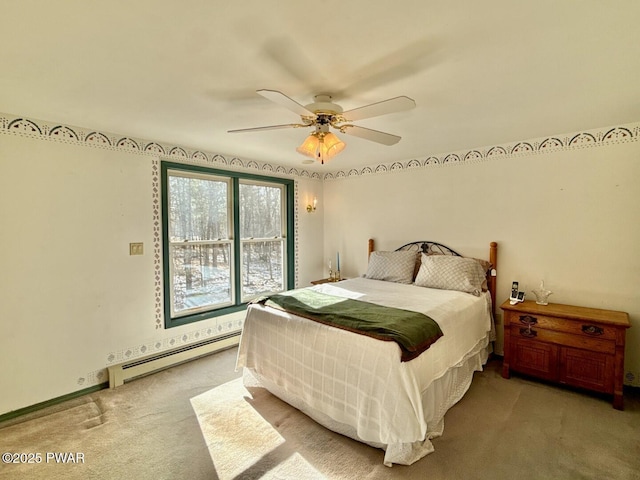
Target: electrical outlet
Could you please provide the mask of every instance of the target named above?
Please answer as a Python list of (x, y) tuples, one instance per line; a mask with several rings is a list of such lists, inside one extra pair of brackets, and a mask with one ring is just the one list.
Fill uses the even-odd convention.
[(640, 387), (640, 374), (632, 372), (633, 371), (628, 371), (625, 373), (624, 384), (627, 385), (636, 387)]
[(135, 243), (130, 243), (130, 255), (143, 255), (143, 244), (142, 242), (139, 242)]

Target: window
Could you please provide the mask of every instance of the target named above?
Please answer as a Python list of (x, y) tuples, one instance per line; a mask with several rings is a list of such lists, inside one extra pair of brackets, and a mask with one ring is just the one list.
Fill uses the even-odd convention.
[(259, 296), (293, 288), (293, 181), (211, 169), (203, 167), (162, 162), (165, 327), (172, 327), (244, 309), (247, 302)]
[(261, 183), (251, 183), (240, 181), (239, 187), (240, 195), (240, 232), (242, 259), (242, 301), (247, 301), (262, 294), (281, 291), (285, 290), (284, 261), (285, 246), (283, 232), (284, 228), (282, 210), (283, 196), (283, 187)]

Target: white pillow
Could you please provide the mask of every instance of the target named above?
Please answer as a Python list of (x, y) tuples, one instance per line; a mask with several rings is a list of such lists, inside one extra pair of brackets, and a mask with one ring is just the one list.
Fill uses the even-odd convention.
[(418, 286), (440, 289), (455, 290), (470, 293), (477, 296), (481, 294), (483, 281), (486, 279), (485, 273), (481, 265), (475, 259), (448, 255), (427, 255), (423, 253), (421, 256), (421, 265), (414, 283)]
[(417, 252), (413, 251), (375, 251), (370, 254), (368, 268), (365, 277), (367, 278), (387, 281), (399, 283), (412, 284), (417, 257)]

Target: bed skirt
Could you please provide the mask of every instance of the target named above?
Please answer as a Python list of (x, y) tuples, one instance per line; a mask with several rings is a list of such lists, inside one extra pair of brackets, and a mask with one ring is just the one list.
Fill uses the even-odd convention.
[(444, 428), (444, 417), (446, 412), (461, 399), (469, 388), (475, 371), (482, 371), (483, 367), (487, 360), (491, 343), (488, 335), (477, 343), (475, 347), (464, 357), (462, 361), (448, 369), (445, 374), (433, 381), (422, 394), (423, 411), (430, 418), (425, 418), (427, 425), (427, 431), (424, 439), (416, 442), (384, 444), (364, 440), (358, 437), (355, 427), (334, 420), (322, 412), (308, 406), (297, 396), (287, 391), (282, 387), (262, 376), (250, 368), (244, 367), (243, 379), (245, 386), (262, 386), (279, 398), (307, 415), (318, 423), (333, 431), (374, 447), (383, 449), (385, 453), (383, 463), (390, 467), (393, 463), (405, 465), (410, 465), (435, 450), (431, 440), (442, 435)]

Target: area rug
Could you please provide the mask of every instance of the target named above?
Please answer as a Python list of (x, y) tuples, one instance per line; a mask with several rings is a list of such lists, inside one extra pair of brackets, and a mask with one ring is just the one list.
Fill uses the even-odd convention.
[(191, 401), (217, 473), (220, 480), (243, 479), (321, 479), (388, 478), (401, 477), (402, 466), (386, 467), (382, 464), (384, 452), (330, 431), (260, 387), (245, 387), (241, 379), (237, 379), (195, 397)]

